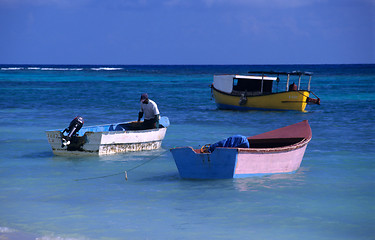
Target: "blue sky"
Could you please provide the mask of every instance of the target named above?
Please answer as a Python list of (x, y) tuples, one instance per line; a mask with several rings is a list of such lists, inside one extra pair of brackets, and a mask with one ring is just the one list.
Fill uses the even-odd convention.
[(106, 0), (0, 0), (0, 64), (330, 64), (375, 63), (375, 0)]

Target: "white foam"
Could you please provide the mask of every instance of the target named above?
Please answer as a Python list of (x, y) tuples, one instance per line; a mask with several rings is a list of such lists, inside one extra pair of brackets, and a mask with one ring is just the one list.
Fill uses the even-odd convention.
[[(45, 236), (35, 238), (35, 240), (89, 240), (89, 238), (83, 237), (67, 237), (57, 236), (54, 234), (50, 234)], [(5, 239), (9, 239), (6, 237), (11, 235), (5, 235), (7, 234), (20, 233), (21, 235), (19, 236), (22, 236), (27, 233), (20, 232), (17, 230), (6, 227), (1, 227), (0, 225), (0, 234), (5, 234), (3, 237), (5, 236), (4, 240)], [(2, 237), (2, 235), (0, 235), (0, 239), (4, 239)]]
[(41, 70), (48, 71), (66, 71), (70, 69), (68, 68), (41, 68)]
[(110, 71), (121, 70), (124, 68), (117, 68), (105, 67), (101, 67), (99, 68), (91, 68), (91, 70), (99, 71), (103, 70), (106, 71)]
[(21, 70), (25, 68), (20, 67), (9, 67), (7, 68), (1, 68), (1, 70)]
[(47, 71), (80, 71), (84, 69), (82, 68), (40, 68), (40, 70)]
[(38, 237), (34, 240), (89, 240), (88, 238), (78, 237), (80, 238), (73, 237), (75, 238), (71, 237), (66, 237), (56, 236), (50, 235), (52, 236), (46, 236)]
[(1, 227), (0, 225), (0, 233), (9, 233), (17, 231), (16, 230), (6, 227)]

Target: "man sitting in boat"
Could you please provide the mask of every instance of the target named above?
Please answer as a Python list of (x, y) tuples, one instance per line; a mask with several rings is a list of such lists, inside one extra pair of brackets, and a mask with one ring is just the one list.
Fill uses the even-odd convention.
[(148, 94), (146, 93), (142, 93), (140, 101), (141, 101), (141, 105), (140, 110), (138, 117), (138, 121), (139, 123), (144, 114), (144, 120), (143, 127), (144, 129), (148, 129), (159, 128), (159, 115), (160, 115), (157, 104), (155, 102), (148, 98)]
[(297, 85), (293, 82), (293, 83), (289, 85), (289, 91), (297, 91), (298, 89)]

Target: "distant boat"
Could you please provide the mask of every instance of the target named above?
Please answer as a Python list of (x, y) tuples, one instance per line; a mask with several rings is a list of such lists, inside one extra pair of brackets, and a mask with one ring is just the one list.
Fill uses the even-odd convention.
[(68, 145), (62, 130), (47, 130), (46, 134), (49, 142), (55, 155), (91, 155), (89, 154), (102, 155), (148, 150), (152, 150), (160, 148), (168, 127), (170, 124), (168, 117), (161, 117), (159, 128), (153, 129), (142, 130), (141, 126), (142, 122), (130, 122), (82, 127), (83, 122), (79, 131), (69, 139)]
[[(262, 72), (248, 72), (252, 75), (215, 75), (211, 87), (213, 97), (219, 109), (242, 110), (288, 110), (305, 111), (305, 108), (308, 103), (316, 104), (320, 104), (320, 100), (314, 93), (310, 91), (310, 86), (312, 75), (310, 72), (301, 72), (297, 71), (291, 72), (285, 72), (266, 71)], [(308, 82), (302, 82), (304, 76), (308, 77)], [(285, 76), (283, 80), (284, 84), (280, 83), (281, 81), (280, 76)], [(311, 98), (309, 93), (313, 94), (317, 98)], [(295, 78), (296, 84), (292, 78)]]
[(312, 137), (311, 129), (307, 120), (268, 132), (247, 138), (249, 142), (249, 148), (223, 147), (217, 147), (210, 153), (205, 153), (198, 149), (194, 149), (191, 147), (178, 147), (170, 150), (173, 156), (181, 178), (190, 179), (215, 179), (242, 178), (254, 176), (281, 173), (293, 173), (299, 168), (307, 146)]

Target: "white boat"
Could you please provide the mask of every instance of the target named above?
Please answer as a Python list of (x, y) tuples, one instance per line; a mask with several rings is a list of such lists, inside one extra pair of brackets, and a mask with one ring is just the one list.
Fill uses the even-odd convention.
[(67, 145), (63, 131), (62, 129), (51, 130), (47, 130), (46, 134), (49, 142), (55, 155), (102, 155), (148, 150), (152, 150), (160, 148), (168, 127), (170, 124), (168, 117), (161, 117), (159, 127), (154, 129), (141, 130), (141, 126), (142, 122), (130, 122), (101, 125), (83, 127), (73, 136), (71, 138)]

